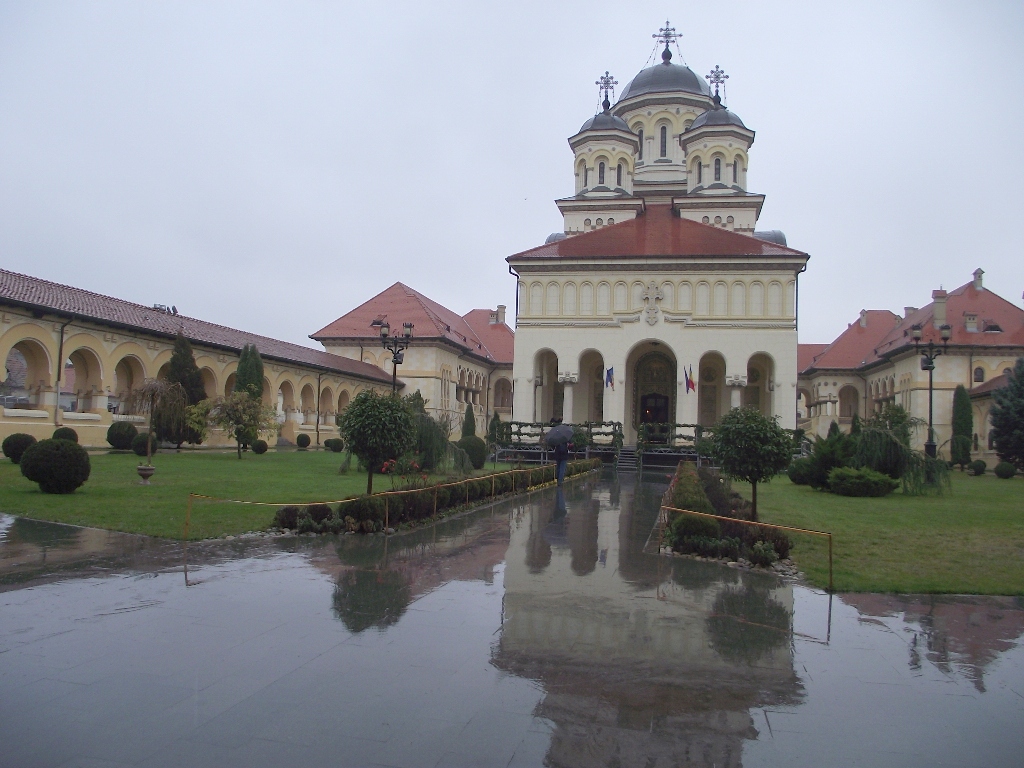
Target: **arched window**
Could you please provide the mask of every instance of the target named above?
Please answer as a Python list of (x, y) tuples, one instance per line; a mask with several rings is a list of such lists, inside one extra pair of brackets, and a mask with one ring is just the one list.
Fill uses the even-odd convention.
[(643, 160), (644, 134), (643, 128), (638, 130), (639, 148), (638, 159)]
[(584, 177), (583, 185), (586, 189), (589, 185), (589, 169), (585, 164), (584, 169)]
[(733, 183), (738, 183), (738, 174), (739, 158), (737, 157), (733, 163), (732, 174), (732, 179)]
[(668, 142), (667, 126), (662, 125), (660, 131), (660, 157), (665, 158), (667, 155), (667, 140)]
[(605, 185), (605, 163), (600, 161), (599, 166), (599, 174), (598, 185)]
[(616, 187), (622, 187), (623, 164), (622, 161), (617, 164), (616, 177)]
[(698, 158), (695, 170), (696, 172), (696, 182), (698, 185), (702, 183), (702, 164)]
[(980, 383), (985, 381), (985, 370), (981, 367), (975, 367), (973, 374), (973, 379), (975, 383)]
[(716, 182), (721, 181), (721, 158), (714, 158), (714, 179)]

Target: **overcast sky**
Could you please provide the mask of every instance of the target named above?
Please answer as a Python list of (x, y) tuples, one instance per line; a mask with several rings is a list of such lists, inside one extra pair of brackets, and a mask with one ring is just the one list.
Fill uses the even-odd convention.
[(553, 199), (573, 193), (572, 154), (566, 141), (597, 108), (596, 78), (607, 69), (624, 85), (649, 61), (655, 31), (671, 18), (685, 62), (701, 76), (717, 64), (729, 73), (728, 104), (757, 134), (750, 158), (749, 189), (768, 195), (758, 228), (784, 230), (790, 245), (813, 256), (800, 284), (800, 341), (828, 342), (864, 309), (926, 304), (933, 288), (963, 285), (978, 265), (986, 270), (986, 285), (1020, 306), (1024, 285), (1024, 254), (1020, 245), (1024, 107), (1024, 4), (1017, 2), (746, 3), (458, 2), (407, 3), (11, 2), (0, 1), (0, 267), (146, 304), (175, 304), (183, 314), (307, 345), (311, 334), (399, 279), (456, 311), (515, 303), (515, 283), (503, 258), (536, 245), (563, 226)]

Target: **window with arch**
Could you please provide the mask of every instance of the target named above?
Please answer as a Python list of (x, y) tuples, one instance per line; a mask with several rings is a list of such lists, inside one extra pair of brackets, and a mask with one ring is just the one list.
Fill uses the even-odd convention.
[(667, 126), (662, 125), (660, 129), (660, 157), (665, 158), (667, 155), (667, 145), (668, 139)]
[(973, 374), (973, 381), (976, 383), (980, 383), (985, 381), (985, 370), (981, 367), (975, 367)]
[(721, 158), (714, 158), (714, 179), (716, 182), (721, 181)]
[(584, 165), (583, 172), (583, 185), (586, 189), (589, 185), (589, 170), (588, 166)]
[(598, 169), (598, 185), (605, 185), (605, 163), (600, 161)]
[(638, 160), (643, 160), (644, 134), (643, 128), (637, 130), (639, 142)]
[(617, 165), (616, 174), (616, 186), (621, 188), (622, 184), (623, 168), (623, 163), (619, 162)]
[(738, 169), (740, 160), (738, 156), (733, 163), (732, 172), (732, 179), (733, 183), (738, 183)]
[(698, 185), (702, 183), (702, 164), (699, 158), (696, 164), (695, 170), (696, 176), (696, 182)]

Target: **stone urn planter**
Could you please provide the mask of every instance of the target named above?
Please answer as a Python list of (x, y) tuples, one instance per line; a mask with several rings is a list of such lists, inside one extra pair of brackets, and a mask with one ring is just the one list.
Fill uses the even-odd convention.
[(155, 473), (156, 467), (151, 465), (141, 464), (137, 466), (137, 472), (141, 479), (141, 484), (146, 485), (150, 485), (150, 479), (153, 475)]

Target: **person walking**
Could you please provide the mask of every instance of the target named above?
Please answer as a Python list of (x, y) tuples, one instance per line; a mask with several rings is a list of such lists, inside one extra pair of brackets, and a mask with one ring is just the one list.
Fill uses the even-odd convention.
[(572, 449), (572, 444), (565, 433), (571, 436), (571, 428), (561, 425), (562, 419), (552, 418), (550, 422), (552, 429), (549, 433), (547, 441), (552, 447), (552, 455), (556, 465), (556, 475), (557, 485), (562, 486), (569, 457)]

